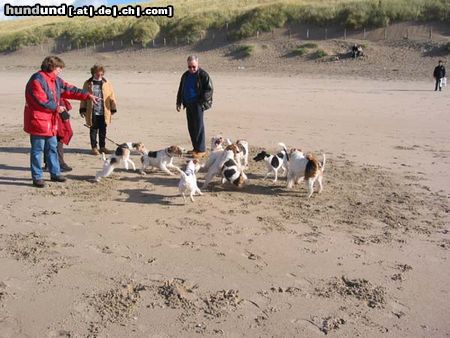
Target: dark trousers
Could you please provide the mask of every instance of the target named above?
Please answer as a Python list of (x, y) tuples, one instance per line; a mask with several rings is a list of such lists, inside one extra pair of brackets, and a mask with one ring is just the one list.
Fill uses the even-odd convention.
[(440, 85), (441, 79), (442, 78), (436, 78), (435, 92), (436, 91), (437, 91), (439, 87), (440, 92), (442, 88)]
[(204, 124), (203, 120), (204, 112), (203, 108), (197, 103), (188, 103), (186, 106), (186, 111), (188, 128), (192, 144), (194, 151), (202, 152), (206, 152), (205, 139), (205, 131)]
[(97, 132), (99, 136), (99, 144), (100, 148), (105, 148), (106, 128), (107, 127), (103, 115), (93, 115), (92, 118), (92, 125), (90, 129), (90, 140), (92, 149), (97, 147)]

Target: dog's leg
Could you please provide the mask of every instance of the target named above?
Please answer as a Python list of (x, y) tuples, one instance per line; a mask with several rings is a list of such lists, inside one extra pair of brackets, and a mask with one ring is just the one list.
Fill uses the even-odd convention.
[(199, 188), (197, 187), (196, 186), (195, 193), (198, 193), (198, 195), (202, 196), (203, 194)]
[(195, 202), (194, 197), (193, 198), (195, 191), (191, 191), (190, 196), (190, 198), (192, 202)]
[(273, 183), (276, 183), (277, 182), (278, 174), (278, 170), (274, 168), (273, 173), (274, 171), (274, 178)]
[(283, 172), (282, 175), (285, 176), (287, 175), (287, 170), (285, 166), (283, 164), (282, 168)]
[(225, 184), (227, 180), (224, 176), (221, 181), (221, 184)]
[(319, 186), (318, 194), (319, 193), (321, 193), (323, 189), (323, 184), (322, 179), (323, 181), (323, 176), (321, 175), (319, 175), (317, 179)]
[(306, 182), (308, 190), (308, 193), (307, 198), (310, 198), (312, 195), (314, 191), (314, 180), (313, 178), (309, 178)]
[(169, 171), (166, 165), (165, 164), (161, 164), (159, 168), (166, 173), (171, 176), (175, 176), (175, 174)]
[(175, 165), (171, 162), (170, 162), (167, 164), (167, 168), (172, 168), (178, 170), (176, 171), (182, 170), (177, 166)]
[(124, 166), (125, 170), (129, 171), (128, 170), (129, 168), (128, 164), (128, 160), (127, 159), (123, 159)]
[(216, 175), (218, 173), (215, 171), (208, 171), (207, 175), (206, 175), (204, 183), (202, 187), (202, 189), (206, 189), (209, 184)]
[(127, 160), (131, 165), (133, 169), (133, 171), (136, 171), (136, 168), (134, 163), (131, 159), (127, 159)]
[(186, 197), (184, 192), (182, 192), (182, 196), (184, 200), (185, 205), (186, 203)]

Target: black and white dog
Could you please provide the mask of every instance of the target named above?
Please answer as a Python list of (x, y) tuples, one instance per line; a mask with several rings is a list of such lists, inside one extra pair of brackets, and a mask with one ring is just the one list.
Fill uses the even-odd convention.
[(274, 174), (274, 178), (273, 183), (277, 182), (278, 176), (278, 170), (281, 168), (283, 171), (283, 175), (286, 175), (287, 172), (289, 156), (286, 147), (283, 142), (278, 144), (282, 149), (280, 152), (275, 155), (271, 155), (264, 150), (257, 154), (253, 159), (256, 162), (265, 161), (267, 168), (267, 172), (264, 178), (265, 179), (272, 173)]
[(123, 161), (125, 169), (128, 170), (130, 163), (134, 171), (136, 168), (134, 162), (130, 158), (132, 148), (136, 150), (141, 153), (145, 148), (144, 143), (136, 143), (128, 142), (122, 144), (117, 147), (114, 153), (108, 159), (102, 152), (103, 166), (102, 170), (96, 172), (95, 180), (98, 182), (103, 178), (111, 175), (115, 168)]
[(226, 159), (222, 167), (222, 184), (228, 182), (238, 187), (240, 187), (244, 184), (247, 179), (247, 177), (242, 168), (234, 157), (232, 151), (226, 153), (227, 155)]
[(176, 175), (167, 168), (180, 169), (173, 164), (173, 158), (176, 156), (182, 156), (184, 150), (178, 146), (173, 145), (167, 148), (156, 151), (146, 151), (142, 152), (143, 156), (141, 158), (142, 166), (141, 170), (141, 174), (145, 174), (145, 170), (149, 167), (157, 168), (172, 176)]

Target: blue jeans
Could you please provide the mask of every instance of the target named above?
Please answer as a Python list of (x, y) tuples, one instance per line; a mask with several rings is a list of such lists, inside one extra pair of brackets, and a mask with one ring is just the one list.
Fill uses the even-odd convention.
[(193, 151), (206, 152), (205, 139), (205, 130), (203, 118), (204, 116), (204, 111), (200, 104), (195, 102), (193, 103), (186, 103), (186, 113), (187, 117), (188, 129), (193, 147)]
[(52, 178), (60, 175), (60, 167), (58, 158), (57, 147), (57, 140), (56, 136), (48, 137), (42, 136), (30, 135), (31, 149), (30, 156), (31, 172), (33, 180), (39, 180), (43, 179), (42, 162), (42, 154), (43, 152), (47, 162), (48, 168)]

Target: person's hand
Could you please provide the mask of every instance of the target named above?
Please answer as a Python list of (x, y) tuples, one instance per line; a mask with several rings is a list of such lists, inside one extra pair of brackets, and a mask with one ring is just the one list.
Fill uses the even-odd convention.
[(56, 111), (58, 112), (56, 113), (61, 113), (65, 111), (66, 111), (66, 107), (62, 106), (58, 106)]
[(98, 104), (102, 99), (99, 97), (95, 96), (92, 94), (90, 94), (89, 97), (90, 100), (93, 101), (94, 104)]
[(177, 112), (180, 112), (181, 108), (181, 105), (176, 105), (176, 108)]

